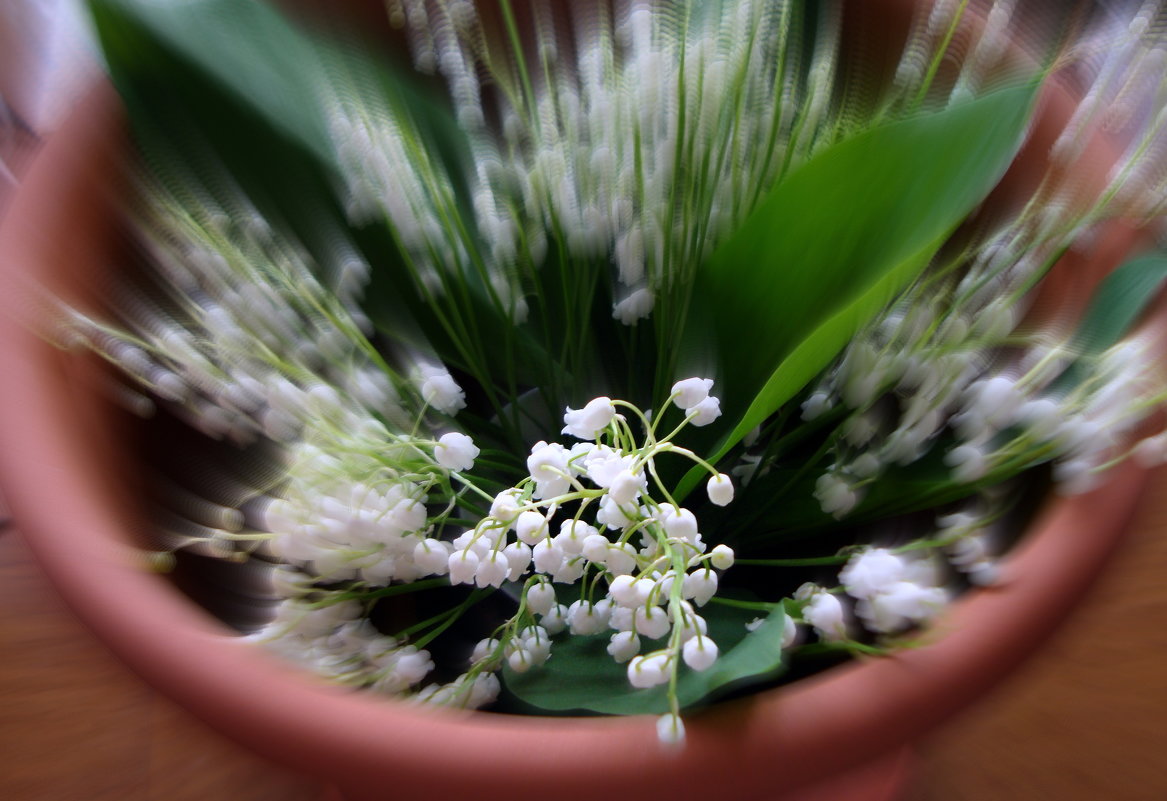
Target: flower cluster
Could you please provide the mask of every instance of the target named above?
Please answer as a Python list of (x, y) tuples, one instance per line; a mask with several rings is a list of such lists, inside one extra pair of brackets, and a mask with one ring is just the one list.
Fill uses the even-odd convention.
[[(564, 432), (580, 440), (569, 447), (540, 440), (527, 456), (528, 477), (494, 497), (488, 516), (453, 541), (448, 563), (450, 582), (486, 587), (524, 580), (521, 607), (539, 623), (526, 625), (522, 611), (495, 636), (478, 644), (476, 667), (498, 664), (500, 653), (512, 670), (523, 672), (551, 656), (550, 637), (568, 629), (573, 635), (593, 635), (611, 631), (608, 652), (616, 662), (628, 663), (628, 679), (633, 687), (646, 688), (671, 681), (681, 661), (695, 671), (709, 668), (719, 653), (698, 610), (717, 593), (719, 572), (733, 565), (733, 551), (725, 545), (708, 548), (693, 513), (674, 500), (659, 478), (656, 460), (667, 453), (685, 456), (711, 473), (706, 485), (709, 501), (724, 506), (734, 498), (732, 480), (672, 440), (687, 425), (704, 426), (719, 415), (719, 399), (709, 394), (712, 380), (693, 378), (675, 383), (669, 399), (685, 416), (667, 436), (657, 436), (663, 414), (652, 421), (632, 403), (601, 397), (564, 414)], [(555, 585), (579, 585), (578, 598), (564, 604)], [(662, 643), (642, 654), (645, 643)], [(643, 428), (643, 439), (635, 435), (634, 424)]]

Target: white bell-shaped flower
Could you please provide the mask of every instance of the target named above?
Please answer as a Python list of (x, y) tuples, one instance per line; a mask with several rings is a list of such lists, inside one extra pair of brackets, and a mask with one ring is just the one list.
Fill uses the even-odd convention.
[(443, 368), (432, 366), (422, 366), (419, 371), (421, 376), (419, 391), (424, 401), (430, 406), (439, 412), (446, 414), (452, 414), (465, 407), (465, 394), (449, 373)]
[(492, 551), (480, 560), (474, 575), (474, 581), (477, 586), (483, 588), (488, 587), (500, 587), (506, 579), (510, 569), (507, 559), (501, 551)]
[(472, 550), (468, 548), (452, 552), (448, 558), (448, 571), (451, 584), (467, 584), (474, 583), (476, 573), (480, 560), (479, 555)]
[(597, 397), (586, 404), (582, 409), (574, 410), (568, 407), (563, 417), (565, 426), (561, 432), (585, 440), (596, 440), (597, 434), (605, 430), (615, 417), (616, 409), (609, 397)]
[(416, 544), (413, 550), (413, 561), (420, 568), (430, 574), (439, 575), (447, 573), (449, 568), (449, 552), (445, 544), (437, 540), (428, 538), (422, 540)]
[(475, 446), (471, 437), (458, 432), (450, 432), (440, 437), (434, 449), (434, 458), (442, 466), (457, 473), (472, 469), (475, 458), (480, 454), (480, 449)]
[(606, 650), (618, 664), (627, 662), (636, 656), (639, 652), (641, 643), (635, 632), (629, 630), (618, 631), (612, 635)]
[(506, 560), (508, 568), (507, 580), (516, 581), (526, 572), (532, 561), (532, 550), (530, 546), (520, 542), (511, 542), (502, 549), (502, 553)]
[(654, 585), (651, 579), (638, 579), (631, 575), (622, 575), (614, 578), (609, 585), (609, 594), (619, 605), (633, 608), (642, 606), (646, 603)]
[(552, 574), (558, 571), (563, 567), (565, 556), (562, 549), (549, 538), (536, 543), (532, 550), (532, 556), (535, 568), (538, 572)]
[(733, 566), (735, 558), (734, 550), (725, 544), (719, 544), (712, 549), (709, 554), (710, 561), (714, 568), (721, 570), (725, 570)]
[(681, 507), (675, 507), (671, 505), (664, 505), (656, 515), (658, 520), (668, 536), (675, 539), (693, 543), (698, 535), (698, 525), (695, 515), (688, 509)]
[(609, 491), (609, 497), (616, 503), (620, 505), (629, 504), (636, 500), (647, 487), (647, 477), (641, 472), (637, 474), (625, 468), (613, 478)]
[(659, 639), (669, 632), (672, 623), (668, 614), (663, 608), (656, 606), (642, 606), (634, 609), (633, 617), (635, 630), (640, 634), (650, 639)]
[(572, 635), (589, 635), (598, 633), (605, 630), (608, 626), (610, 611), (610, 605), (606, 605), (603, 601), (593, 604), (587, 601), (577, 600), (570, 605), (568, 613), (568, 621)]
[(685, 577), (683, 587), (683, 593), (686, 598), (690, 599), (699, 606), (705, 605), (716, 593), (718, 585), (718, 576), (712, 569), (704, 568), (695, 570)]
[(534, 546), (540, 541), (548, 537), (548, 519), (542, 514), (533, 510), (526, 510), (518, 514), (515, 524), (515, 529), (518, 540), (528, 545)]
[(732, 502), (734, 495), (734, 488), (731, 480), (729, 476), (723, 473), (719, 473), (708, 480), (706, 487), (708, 496), (711, 502), (718, 506), (725, 506)]
[(676, 382), (672, 388), (673, 403), (679, 408), (686, 411), (696, 406), (707, 399), (714, 383), (712, 379), (693, 377)]
[(545, 630), (552, 636), (560, 633), (566, 629), (568, 624), (568, 614), (569, 610), (567, 606), (562, 604), (554, 604), (540, 619), (540, 623)]
[(847, 638), (847, 628), (845, 612), (843, 605), (835, 595), (824, 591), (818, 591), (812, 595), (803, 610), (803, 617), (807, 623), (814, 627), (821, 637), (825, 640), (838, 640)]
[(508, 525), (512, 524), (519, 514), (520, 502), (520, 492), (516, 489), (512, 488), (498, 493), (492, 501), (490, 516)]
[(886, 591), (893, 584), (904, 579), (907, 569), (906, 560), (884, 548), (868, 548), (854, 555), (840, 572), (839, 578), (849, 594), (856, 598), (869, 599), (878, 593)]
[(622, 530), (630, 527), (636, 522), (635, 505), (622, 506), (610, 495), (606, 494), (600, 499), (599, 508), (596, 514), (596, 522), (612, 530)]
[(718, 657), (718, 648), (712, 639), (704, 635), (696, 635), (687, 640), (682, 648), (682, 657), (686, 665), (696, 671), (702, 671), (711, 667)]
[(698, 427), (702, 427), (710, 424), (721, 416), (720, 402), (718, 398), (710, 396), (688, 410), (687, 416), (691, 424)]
[(669, 713), (657, 718), (656, 727), (658, 740), (663, 746), (678, 746), (685, 741), (685, 728), (682, 720), (679, 715)]
[(556, 604), (556, 593), (551, 583), (545, 580), (531, 586), (526, 595), (527, 607), (533, 614), (542, 615), (547, 615)]
[(670, 655), (664, 651), (657, 651), (649, 654), (635, 657), (629, 662), (627, 673), (630, 684), (639, 689), (648, 688), (665, 683), (669, 680), (670, 670)]
[(535, 498), (542, 499), (565, 494), (570, 486), (570, 476), (567, 463), (568, 454), (561, 444), (540, 441), (532, 447), (526, 463), (528, 472), (536, 483)]

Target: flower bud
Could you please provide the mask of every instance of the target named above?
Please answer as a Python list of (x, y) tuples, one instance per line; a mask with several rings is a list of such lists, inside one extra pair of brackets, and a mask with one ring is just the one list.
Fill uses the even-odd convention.
[(719, 473), (708, 480), (707, 485), (707, 493), (709, 498), (712, 503), (718, 506), (725, 506), (732, 502), (734, 495), (734, 488), (731, 480), (729, 476), (723, 473)]

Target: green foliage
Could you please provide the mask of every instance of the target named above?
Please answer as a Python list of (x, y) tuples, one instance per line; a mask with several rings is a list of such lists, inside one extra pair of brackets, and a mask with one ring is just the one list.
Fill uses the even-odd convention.
[[(719, 247), (698, 277), (695, 295), (705, 300), (706, 319), (694, 321), (693, 336), (714, 336), (727, 417), (735, 422), (733, 430), (713, 449), (711, 460), (719, 459), (756, 426), (793, 397), (838, 354), (854, 333), (881, 310), (929, 264), (939, 247), (995, 185), (1017, 151), (1032, 108), (1037, 85), (1029, 84), (997, 91), (967, 103), (879, 126), (823, 150), (772, 189), (745, 224)], [(680, 493), (690, 491), (698, 477), (690, 473)]]

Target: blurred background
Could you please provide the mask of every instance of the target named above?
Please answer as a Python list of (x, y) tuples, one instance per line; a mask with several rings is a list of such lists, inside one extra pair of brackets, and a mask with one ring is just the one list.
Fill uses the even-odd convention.
[[(995, 694), (920, 748), (910, 801), (992, 801), (1053, 800), (1160, 801), (1167, 798), (1167, 502), (1167, 474), (1160, 470), (1153, 478), (1125, 549), (1071, 621), (1042, 653)], [(308, 799), (320, 797), (320, 787), (243, 752), (149, 689), (110, 656), (71, 616), (46, 582), (4, 510), (0, 486), (0, 787), (0, 799), (15, 801), (83, 801)], [(60, 122), (87, 85), (100, 76), (79, 5), (71, 0), (0, 0), (0, 215), (39, 144)]]

